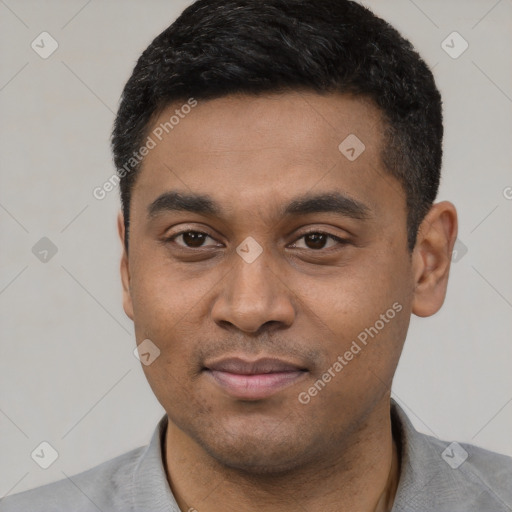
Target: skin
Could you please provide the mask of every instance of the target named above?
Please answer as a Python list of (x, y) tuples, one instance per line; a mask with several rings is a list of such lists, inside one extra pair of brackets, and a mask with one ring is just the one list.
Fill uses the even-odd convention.
[[(379, 110), (369, 101), (347, 95), (288, 92), (257, 97), (237, 95), (201, 102), (146, 156), (131, 199), (129, 253), (123, 252), (121, 267), (125, 313), (134, 321), (137, 344), (148, 338), (162, 351), (152, 364), (142, 366), (151, 387), (170, 418), (165, 441), (165, 463), (169, 483), (182, 510), (215, 511), (293, 510), (356, 511), (390, 510), (400, 471), (390, 423), (390, 386), (406, 336), (411, 314), (428, 317), (439, 310), (445, 298), (452, 251), (457, 233), (457, 210), (449, 201), (434, 204), (420, 227), (412, 255), (407, 248), (405, 193), (400, 184), (383, 169), (381, 159), (383, 124)], [(225, 356), (282, 358), (306, 369), (300, 378), (271, 396), (258, 400), (243, 400), (230, 395), (202, 370), (208, 362)], [(333, 211), (281, 216), (282, 207), (303, 194), (338, 192), (367, 205), (366, 219), (356, 219)], [(307, 391), (367, 327), (373, 326), (395, 302), (403, 307), (307, 405), (298, 400), (299, 393)], [(222, 209), (222, 215), (163, 210), (149, 217), (148, 208), (164, 191), (209, 195)], [(351, 133), (365, 143), (365, 151), (354, 161), (349, 161), (337, 147)], [(243, 260), (235, 250), (250, 235), (264, 250), (252, 264)], [(348, 241), (343, 245), (327, 237), (324, 249), (305, 235), (307, 231), (326, 233)], [(186, 230), (207, 233), (199, 248), (189, 235), (169, 238)], [(154, 127), (167, 120), (180, 105), (172, 104), (154, 120)], [(122, 214), (117, 220), (122, 243), (125, 235)]]

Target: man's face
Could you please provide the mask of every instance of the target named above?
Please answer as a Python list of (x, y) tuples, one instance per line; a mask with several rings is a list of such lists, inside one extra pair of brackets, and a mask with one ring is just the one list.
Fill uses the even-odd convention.
[[(276, 471), (299, 466), (324, 455), (367, 421), (370, 411), (386, 399), (409, 323), (414, 283), (407, 244), (405, 195), (399, 183), (385, 171), (380, 161), (384, 128), (378, 110), (368, 102), (342, 95), (319, 95), (312, 93), (290, 93), (261, 96), (232, 96), (200, 103), (147, 154), (131, 198), (129, 258), (124, 261), (125, 311), (134, 320), (137, 343), (149, 338), (161, 353), (144, 371), (153, 391), (173, 423), (220, 463), (253, 471)], [(151, 128), (167, 122), (181, 105), (168, 106)], [(339, 150), (339, 146), (351, 133), (363, 142), (365, 151), (353, 136)], [(210, 201), (191, 200), (197, 195)]]

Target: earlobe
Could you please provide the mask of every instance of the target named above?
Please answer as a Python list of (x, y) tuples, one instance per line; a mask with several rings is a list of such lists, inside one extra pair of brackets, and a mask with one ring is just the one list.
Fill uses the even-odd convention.
[(132, 320), (134, 319), (132, 298), (130, 284), (131, 280), (130, 276), (129, 261), (125, 246), (125, 233), (124, 218), (122, 212), (119, 212), (117, 219), (118, 231), (122, 248), (122, 253), (120, 265), (120, 270), (123, 293), (123, 308), (127, 316)]
[(442, 306), (445, 299), (451, 262), (451, 256), (457, 235), (457, 213), (453, 204), (447, 201), (443, 201), (432, 206), (422, 223), (419, 230), (416, 245), (413, 252), (414, 294), (412, 312), (418, 316), (425, 317), (435, 314)]

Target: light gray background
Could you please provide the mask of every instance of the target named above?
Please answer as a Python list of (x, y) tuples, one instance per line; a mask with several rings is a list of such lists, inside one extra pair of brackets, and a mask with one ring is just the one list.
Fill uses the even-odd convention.
[[(121, 90), (142, 50), (166, 27), (190, 1), (77, 0), (71, 1), (0, 0), (1, 67), (0, 72), (0, 160), (1, 164), (0, 217), (1, 229), (0, 318), (2, 329), (0, 371), (0, 497), (69, 476), (145, 443), (164, 411), (154, 397), (134, 353), (133, 327), (122, 311), (118, 266), (120, 249), (114, 221), (119, 206), (117, 189), (100, 202), (91, 192), (113, 174), (108, 139)], [(491, 0), (378, 0), (365, 2), (408, 37), (432, 67), (444, 98), (446, 135), (443, 179), (439, 199), (453, 200), (460, 216), (459, 238), (468, 251), (453, 265), (448, 295), (442, 311), (428, 320), (414, 317), (393, 390), (419, 430), (450, 440), (464, 441), (512, 455), (512, 264), (512, 200), (507, 200), (503, 191), (512, 186), (512, 43), (512, 2)], [(60, 454), (54, 464), (44, 471), (29, 456), (42, 441), (48, 441)], [(42, 31), (48, 31), (60, 46), (48, 59), (43, 59), (31, 49), (31, 43)], [(457, 60), (450, 57), (440, 45), (452, 31), (458, 31), (470, 46)], [(44, 264), (31, 251), (40, 238), (47, 237), (59, 248), (57, 254)]]

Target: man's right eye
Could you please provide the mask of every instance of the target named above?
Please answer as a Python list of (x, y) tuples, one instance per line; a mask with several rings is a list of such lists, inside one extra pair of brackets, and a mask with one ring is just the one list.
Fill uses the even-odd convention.
[(172, 242), (181, 247), (193, 249), (196, 248), (201, 248), (205, 247), (204, 244), (207, 239), (211, 239), (216, 247), (220, 245), (210, 236), (206, 233), (198, 231), (188, 230), (186, 231), (182, 231), (171, 236), (166, 239), (166, 242)]

